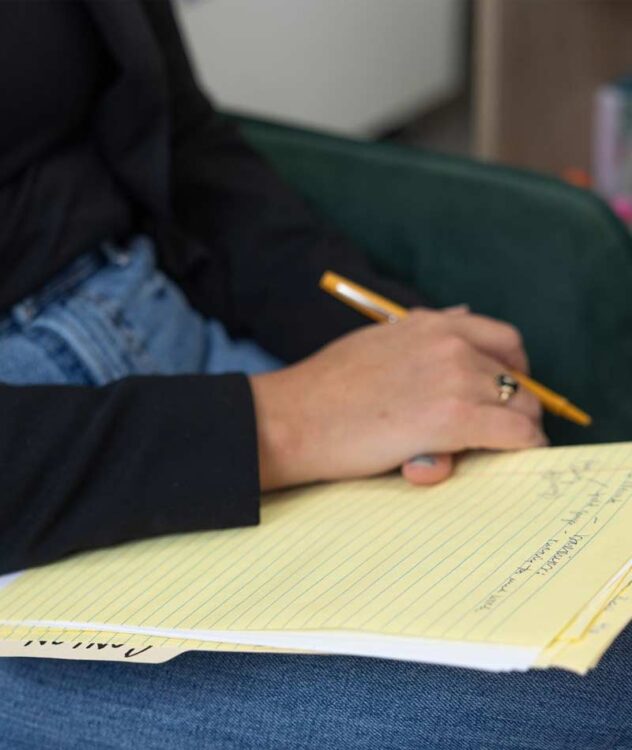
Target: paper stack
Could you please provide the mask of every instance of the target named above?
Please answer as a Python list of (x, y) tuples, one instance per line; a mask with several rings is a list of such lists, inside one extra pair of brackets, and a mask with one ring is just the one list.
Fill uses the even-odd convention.
[(362, 655), (499, 671), (559, 666), (582, 674), (592, 667), (632, 618), (632, 444), (543, 449), (504, 455), (480, 453), (461, 460), (454, 478), (434, 488), (414, 488), (397, 477), (319, 486), (276, 494), (263, 500), (261, 526), (167, 537), (74, 556), (62, 562), (6, 578), (0, 594), (0, 654), (161, 661), (187, 650), (289, 651)]

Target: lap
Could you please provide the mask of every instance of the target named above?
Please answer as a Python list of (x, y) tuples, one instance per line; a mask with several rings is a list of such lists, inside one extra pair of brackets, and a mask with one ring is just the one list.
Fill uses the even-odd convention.
[[(632, 632), (628, 628), (595, 671), (584, 679), (558, 671), (505, 675), (349, 657), (192, 653), (160, 666), (17, 659), (0, 659), (0, 749), (26, 748), (179, 748), (332, 748), (392, 748), (480, 750), (513, 749), (560, 750), (569, 748), (631, 750), (632, 726), (628, 708), (632, 701)], [(98, 385), (121, 376), (137, 374), (215, 373), (234, 370), (256, 373), (282, 364), (251, 341), (231, 341), (219, 321), (205, 321), (189, 307), (179, 290), (156, 269), (150, 243), (138, 239), (123, 251), (110, 253), (108, 263), (78, 286), (38, 306), (21, 305), (15, 309), (11, 326), (0, 331), (0, 381), (19, 383), (77, 383)]]
[(190, 653), (161, 665), (14, 659), (0, 660), (0, 719), (6, 748), (126, 748), (196, 750), (203, 748), (352, 750), (362, 748), (410, 750), (629, 750), (632, 746), (632, 630), (627, 629), (594, 672), (583, 678), (557, 670), (522, 674), (489, 674), (468, 670), (350, 657), (212, 653)]

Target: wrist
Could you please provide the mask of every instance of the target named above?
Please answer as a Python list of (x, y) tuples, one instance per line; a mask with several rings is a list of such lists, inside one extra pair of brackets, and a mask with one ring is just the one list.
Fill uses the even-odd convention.
[(304, 437), (307, 420), (301, 409), (302, 399), (295, 397), (296, 389), (292, 375), (295, 368), (288, 368), (279, 371), (250, 377), (254, 403), (256, 420), (260, 485), (262, 492), (315, 481), (308, 470), (304, 447), (305, 441)]

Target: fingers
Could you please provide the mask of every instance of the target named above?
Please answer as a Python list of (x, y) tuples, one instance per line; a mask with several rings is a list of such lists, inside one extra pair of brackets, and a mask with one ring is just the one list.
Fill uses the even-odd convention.
[[(437, 378), (445, 395), (460, 398), (478, 404), (501, 405), (497, 377), (502, 373), (507, 373), (508, 368), (501, 362), (484, 354), (462, 339), (458, 338), (453, 340), (446, 340), (442, 348), (436, 353), (434, 366)], [(536, 397), (524, 387), (519, 387), (517, 391), (503, 406), (523, 413), (535, 421), (540, 421), (542, 410), (540, 404)]]
[[(503, 364), (489, 357), (475, 353), (474, 359), (477, 372), (472, 374), (472, 387), (476, 389), (476, 397), (483, 403), (500, 405), (499, 394), (496, 379), (499, 374), (503, 373)], [(509, 408), (523, 413), (532, 419), (538, 421), (542, 419), (542, 407), (537, 398), (529, 391), (520, 385), (518, 391), (504, 404), (504, 408)]]
[(465, 432), (466, 444), (464, 448), (502, 450), (517, 450), (547, 446), (549, 442), (542, 430), (534, 421), (522, 413), (499, 406), (480, 405), (474, 408), (470, 419), (463, 427)]
[(447, 454), (441, 455), (421, 455), (416, 457), (405, 464), (402, 468), (402, 474), (406, 480), (415, 485), (432, 485), (440, 482), (446, 479), (452, 474), (453, 468), (453, 459), (451, 455)]
[(517, 329), (509, 324), (478, 315), (461, 315), (450, 315), (451, 327), (460, 335), (475, 347), (503, 363), (510, 368), (514, 368), (528, 374), (528, 361), (521, 335)]
[(470, 400), (478, 404), (492, 406), (519, 412), (535, 422), (540, 422), (542, 414), (542, 407), (535, 396), (522, 388), (505, 403), (500, 401), (495, 376), (481, 372), (472, 372), (470, 378)]
[(450, 316), (459, 315), (470, 314), (470, 308), (468, 304), (462, 304), (449, 307), (442, 310), (443, 313)]
[[(480, 406), (469, 426), (470, 433), (463, 448), (474, 449), (507, 450), (519, 450), (546, 446), (550, 443), (543, 432), (524, 414), (508, 411), (501, 407), (487, 406)], [(422, 454), (405, 463), (401, 470), (402, 475), (409, 483), (419, 486), (428, 486), (437, 484), (449, 478), (454, 470), (454, 458), (452, 454), (436, 454), (432, 455)]]

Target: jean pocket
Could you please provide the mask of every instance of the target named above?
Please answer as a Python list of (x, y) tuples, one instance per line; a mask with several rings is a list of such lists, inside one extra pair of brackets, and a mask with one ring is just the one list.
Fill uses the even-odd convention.
[(137, 373), (167, 375), (190, 374), (202, 371), (208, 347), (205, 321), (189, 304), (182, 290), (160, 270), (152, 269), (138, 273), (138, 268), (132, 266), (118, 273), (109, 271), (87, 284), (74, 296), (92, 309), (103, 319), (107, 319), (109, 327), (126, 352), (130, 365)]
[(24, 338), (40, 350), (46, 359), (58, 368), (63, 377), (63, 383), (78, 385), (96, 385), (91, 373), (77, 354), (64, 339), (53, 331), (42, 328), (33, 327), (24, 332)]
[(68, 346), (64, 339), (45, 329), (29, 329), (0, 337), (0, 381), (11, 385), (95, 385), (93, 378), (74, 351)]
[(67, 299), (53, 304), (35, 319), (25, 334), (48, 342), (51, 347), (57, 342), (57, 351), (68, 351), (68, 360), (74, 358), (87, 374), (88, 381), (94, 385), (101, 385), (133, 374), (149, 374), (156, 371), (156, 366), (147, 352), (145, 342), (141, 334), (126, 317), (124, 308), (113, 299), (92, 294), (77, 293)]
[(152, 361), (147, 344), (147, 334), (129, 312), (125, 305), (121, 300), (103, 293), (92, 290), (79, 292), (69, 303), (69, 308), (80, 309), (87, 314), (87, 324), (94, 332), (99, 326), (104, 334), (116, 343), (117, 348), (130, 360), (130, 368), (144, 372), (152, 370), (156, 367), (156, 363)]

